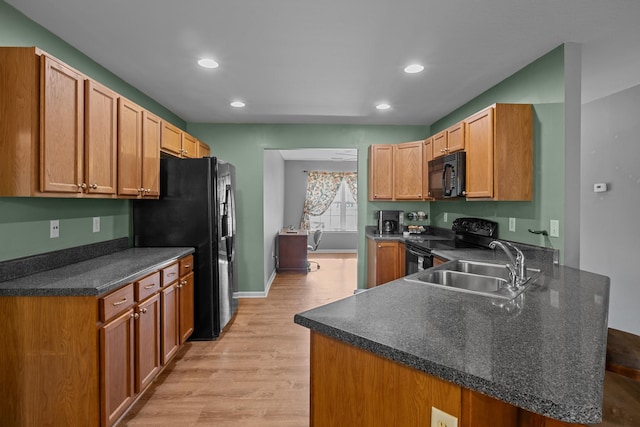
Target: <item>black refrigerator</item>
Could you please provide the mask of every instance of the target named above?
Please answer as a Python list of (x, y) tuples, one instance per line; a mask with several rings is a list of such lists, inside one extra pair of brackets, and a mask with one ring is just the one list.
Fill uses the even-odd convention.
[(160, 198), (156, 200), (134, 200), (133, 205), (133, 223), (134, 245), (138, 247), (194, 247), (194, 286), (194, 331), (190, 339), (197, 340), (215, 340), (229, 324), (237, 310), (238, 300), (236, 241), (235, 192), (235, 167), (229, 163), (212, 157), (195, 159), (162, 158), (160, 162)]

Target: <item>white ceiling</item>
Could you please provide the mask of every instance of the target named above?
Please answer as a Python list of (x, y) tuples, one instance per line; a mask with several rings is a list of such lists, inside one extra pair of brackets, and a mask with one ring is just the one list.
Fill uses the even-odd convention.
[[(583, 102), (640, 84), (640, 0), (198, 0), (4, 0), (188, 122), (374, 124), (430, 124), (564, 42), (574, 42), (582, 44), (583, 70)], [(196, 65), (197, 58), (212, 56), (221, 64), (216, 70), (205, 70)], [(424, 72), (413, 76), (402, 73), (403, 66), (416, 61), (427, 66)], [(383, 100), (393, 105), (389, 111), (377, 111), (373, 105)], [(229, 102), (238, 98), (248, 105), (243, 109), (231, 109)]]

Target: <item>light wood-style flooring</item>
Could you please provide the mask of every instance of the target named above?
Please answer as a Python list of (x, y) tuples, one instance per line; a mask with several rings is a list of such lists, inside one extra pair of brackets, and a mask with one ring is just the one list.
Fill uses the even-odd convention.
[(308, 274), (293, 273), (277, 274), (267, 298), (241, 299), (235, 321), (219, 340), (207, 342), (187, 342), (176, 357), (122, 420), (118, 426), (162, 426), (305, 427), (309, 425), (309, 330), (293, 323), (293, 314), (352, 295), (356, 285), (356, 254), (314, 254), (309, 258), (320, 262), (321, 268)]

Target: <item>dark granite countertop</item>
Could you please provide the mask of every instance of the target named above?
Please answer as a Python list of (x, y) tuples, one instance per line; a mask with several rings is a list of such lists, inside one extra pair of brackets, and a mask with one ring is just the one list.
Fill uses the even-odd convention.
[(0, 296), (100, 296), (149, 273), (170, 264), (178, 259), (194, 252), (194, 248), (176, 247), (163, 247), (161, 248), (132, 248), (80, 262), (7, 281), (0, 282)]
[[(544, 275), (526, 291), (518, 302), (500, 306), (495, 299), (453, 291), (399, 279), (341, 300), (296, 315), (293, 321), (312, 330), (459, 385), (485, 394), (533, 412), (570, 423), (595, 423), (601, 421), (609, 297), (609, 278), (568, 267), (547, 263), (538, 265), (544, 268)], [(467, 252), (458, 250), (446, 251), (446, 257), (489, 260), (495, 256), (494, 251), (478, 249)]]

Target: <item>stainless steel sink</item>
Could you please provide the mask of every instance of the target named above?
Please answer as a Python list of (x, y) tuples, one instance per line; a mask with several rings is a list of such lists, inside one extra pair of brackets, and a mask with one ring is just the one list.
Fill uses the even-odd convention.
[(515, 298), (527, 289), (530, 284), (535, 282), (541, 275), (541, 270), (531, 268), (527, 269), (528, 281), (516, 289), (511, 288), (508, 270), (505, 264), (488, 263), (478, 261), (458, 260), (448, 262), (428, 270), (405, 277), (405, 281), (413, 282), (443, 287), (451, 290), (510, 300)]
[[(509, 275), (509, 271), (505, 264), (499, 264), (476, 261), (458, 260), (459, 261), (454, 261), (446, 267), (446, 270), (456, 271), (486, 276), (498, 277), (506, 280), (510, 280)], [(527, 268), (527, 277), (535, 276), (536, 274), (540, 273), (540, 269)]]
[(476, 274), (472, 274), (449, 270), (438, 270), (420, 276), (419, 280), (430, 283), (466, 290), (471, 292), (492, 293), (497, 291), (503, 287), (507, 286), (509, 282), (505, 279)]

